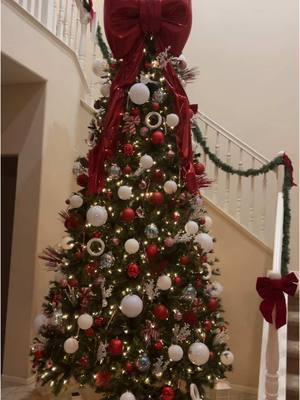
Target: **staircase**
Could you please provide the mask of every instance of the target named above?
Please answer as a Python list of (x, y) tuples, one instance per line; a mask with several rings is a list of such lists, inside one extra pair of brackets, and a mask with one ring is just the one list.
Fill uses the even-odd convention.
[[(275, 229), (274, 221), (278, 211), (276, 211), (276, 197), (281, 188), (282, 180), (282, 173), (280, 169), (274, 173), (260, 177), (245, 178), (232, 176), (221, 171), (204, 155), (207, 175), (214, 179), (211, 188), (202, 191), (209, 202), (250, 236), (254, 240), (267, 249), (272, 249)], [(61, 45), (67, 47), (72, 53), (86, 82), (84, 95), (79, 101), (87, 112), (94, 113), (93, 101), (99, 94), (100, 90), (98, 78), (92, 74), (92, 66), (95, 60), (100, 57), (100, 52), (96, 45), (94, 36), (88, 35), (89, 14), (81, 7), (79, 1), (71, 0), (5, 0), (15, 7), (20, 8), (32, 18), (50, 32)], [(229, 164), (237, 166), (241, 169), (256, 168), (270, 161), (203, 113), (200, 113), (197, 118), (202, 131), (208, 144), (215, 154)], [(278, 336), (279, 341), (280, 353), (286, 366), (283, 371), (286, 376), (286, 393), (275, 394), (272, 400), (295, 400), (299, 398), (299, 296), (288, 301), (288, 309), (287, 344), (284, 330)], [(267, 357), (268, 331), (269, 325), (264, 323), (264, 331), (262, 339), (262, 347), (266, 352), (262, 354), (261, 369), (261, 376), (266, 376), (267, 372), (265, 366)], [(268, 398), (264, 387), (260, 387), (258, 400)], [(224, 399), (229, 397), (228, 387), (222, 394)], [(202, 149), (195, 144), (195, 151), (202, 153)], [(276, 247), (280, 241), (280, 237), (275, 240), (274, 250)], [(282, 213), (281, 207), (278, 214)]]
[(287, 333), (288, 337), (287, 348), (287, 383), (286, 400), (299, 400), (299, 292), (298, 295), (293, 298), (290, 298), (288, 302), (288, 320)]

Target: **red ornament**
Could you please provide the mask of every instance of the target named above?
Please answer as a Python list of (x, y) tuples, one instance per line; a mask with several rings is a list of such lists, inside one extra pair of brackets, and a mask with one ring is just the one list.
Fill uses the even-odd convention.
[(112, 377), (111, 373), (110, 373), (106, 371), (100, 371), (96, 374), (95, 383), (97, 387), (107, 387), (111, 384), (110, 383)]
[(164, 195), (160, 192), (154, 192), (151, 197), (151, 203), (156, 206), (162, 205), (164, 201)]
[(130, 165), (126, 165), (123, 169), (123, 171), (122, 169), (123, 174), (127, 175), (131, 174), (132, 170), (131, 166)]
[(152, 175), (152, 180), (156, 183), (162, 183), (165, 179), (165, 174), (160, 170), (158, 169), (154, 171)]
[(175, 393), (172, 387), (168, 386), (165, 386), (162, 390), (160, 397), (161, 400), (174, 400), (175, 396)]
[(174, 279), (174, 283), (176, 286), (180, 286), (182, 283), (182, 278), (180, 276), (176, 276)]
[(130, 263), (127, 267), (127, 275), (131, 278), (136, 278), (140, 273), (140, 268), (138, 264), (134, 263)]
[(215, 311), (218, 307), (218, 299), (214, 297), (211, 297), (208, 302), (207, 306), (210, 311)]
[(160, 351), (163, 349), (164, 344), (161, 340), (156, 342), (155, 341), (154, 346), (155, 350)]
[(205, 320), (203, 324), (203, 326), (206, 333), (207, 331), (207, 333), (211, 331), (212, 327), (212, 322), (209, 320)]
[(95, 232), (93, 235), (94, 238), (101, 238), (102, 237), (102, 233), (100, 232)]
[(80, 261), (83, 257), (84, 254), (83, 253), (81, 250), (77, 250), (79, 251), (76, 251), (74, 255), (76, 259)]
[(155, 257), (158, 253), (159, 250), (157, 245), (155, 244), (151, 244), (146, 247), (146, 253), (149, 258)]
[(140, 114), (140, 109), (138, 108), (133, 108), (130, 112), (131, 115), (135, 116), (139, 116)]
[(195, 283), (195, 287), (198, 289), (202, 288), (204, 285), (203, 281), (200, 279), (196, 279)]
[(123, 222), (128, 222), (132, 221), (135, 217), (135, 211), (131, 208), (125, 208), (121, 213), (121, 218)]
[(151, 136), (151, 140), (153, 144), (158, 145), (162, 144), (163, 142), (164, 144), (164, 138), (165, 140), (164, 133), (161, 131), (154, 131)]
[(201, 217), (199, 220), (199, 224), (202, 225), (204, 225), (206, 221), (205, 222), (205, 218)]
[(95, 333), (94, 332), (93, 328), (88, 328), (90, 329), (85, 330), (85, 335), (88, 337), (93, 337)]
[(86, 271), (89, 276), (95, 276), (97, 272), (97, 267), (96, 263), (92, 262), (87, 264), (86, 264), (84, 268), (85, 268)]
[(158, 320), (166, 320), (168, 318), (169, 314), (169, 312), (166, 306), (162, 304), (158, 304), (154, 306), (154, 308), (153, 312), (155, 316)]
[(192, 311), (188, 311), (183, 314), (183, 321), (191, 326), (193, 326), (197, 325), (198, 321), (198, 318), (196, 313)]
[(200, 163), (195, 163), (194, 165), (195, 173), (198, 175), (202, 175), (204, 173), (205, 169), (205, 168), (204, 164)]
[(67, 230), (76, 230), (82, 227), (83, 223), (83, 218), (79, 215), (71, 214), (66, 217), (64, 224)]
[(133, 155), (134, 151), (134, 146), (132, 144), (128, 143), (123, 145), (123, 154), (127, 155), (125, 156), (129, 156)]
[(128, 361), (126, 361), (124, 365), (124, 370), (128, 373), (132, 373), (134, 369), (134, 364), (132, 362)]
[(103, 326), (105, 322), (105, 318), (103, 317), (98, 317), (96, 318), (95, 318), (94, 322), (95, 326), (99, 327)]
[(113, 192), (112, 191), (108, 191), (107, 193), (106, 191), (106, 196), (108, 199), (112, 199), (113, 195)]
[(209, 355), (210, 360), (213, 360), (217, 357), (216, 356), (215, 352), (210, 352)]
[(111, 355), (114, 356), (118, 356), (122, 355), (123, 351), (123, 341), (117, 338), (116, 339), (112, 339), (109, 344), (108, 350)]
[(88, 357), (86, 356), (82, 356), (79, 361), (79, 362), (82, 367), (86, 367), (88, 364)]
[(157, 102), (152, 102), (151, 106), (152, 110), (157, 111), (160, 109), (160, 104)]
[(183, 265), (188, 265), (190, 261), (189, 257), (185, 255), (184, 255), (180, 257), (180, 263)]
[(45, 354), (43, 350), (36, 350), (38, 351), (34, 352), (34, 356), (35, 360), (38, 360), (44, 357), (44, 353)]
[(89, 178), (88, 175), (84, 174), (80, 174), (79, 176), (78, 174), (76, 181), (77, 179), (77, 184), (82, 187), (87, 187)]
[(68, 279), (68, 283), (70, 287), (77, 287), (78, 285), (78, 280), (75, 278), (70, 278), (72, 279)]

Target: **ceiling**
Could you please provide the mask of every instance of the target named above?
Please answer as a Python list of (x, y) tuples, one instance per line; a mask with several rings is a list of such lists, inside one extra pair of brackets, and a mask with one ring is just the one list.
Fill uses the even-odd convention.
[(25, 67), (4, 54), (1, 52), (1, 85), (21, 84), (28, 83), (38, 83), (46, 81), (41, 77)]

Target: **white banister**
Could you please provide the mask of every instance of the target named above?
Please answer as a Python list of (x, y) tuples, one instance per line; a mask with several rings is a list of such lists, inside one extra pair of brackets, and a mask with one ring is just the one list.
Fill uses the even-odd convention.
[(63, 39), (65, 43), (68, 43), (69, 39), (69, 4), (69, 0), (65, 0), (64, 14), (63, 25)]
[[(286, 374), (287, 336), (287, 329), (286, 325), (277, 330), (274, 324), (270, 324), (264, 320), (263, 325), (259, 381), (258, 396), (258, 400), (285, 400), (286, 396)], [(279, 191), (277, 199), (276, 219), (274, 241), (274, 245), (273, 264), (272, 269), (267, 275), (272, 279), (280, 279), (281, 275), (281, 255), (282, 249), (283, 227), (284, 210), (283, 203), (283, 194)], [(285, 295), (285, 301), (287, 300)], [(273, 321), (274, 323), (274, 314)]]
[(64, 4), (65, 0), (59, 0), (58, 10), (58, 14), (56, 28), (56, 36), (62, 40), (63, 38), (63, 22), (64, 8)]

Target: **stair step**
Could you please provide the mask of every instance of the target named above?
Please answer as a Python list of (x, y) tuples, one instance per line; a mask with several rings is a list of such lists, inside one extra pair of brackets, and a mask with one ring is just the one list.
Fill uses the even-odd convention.
[(288, 357), (287, 362), (287, 372), (288, 374), (292, 374), (299, 375), (299, 358), (295, 357)]
[(299, 400), (299, 393), (297, 392), (295, 392), (287, 390), (286, 395), (286, 400)]
[(294, 357), (298, 357), (299, 359), (299, 342), (297, 341), (292, 340), (288, 340), (287, 344), (287, 348), (288, 356)]
[(294, 324), (299, 325), (299, 312), (295, 311), (289, 311), (288, 314), (288, 323), (290, 324)]
[(292, 297), (289, 297), (288, 300), (288, 310), (291, 311), (298, 311), (299, 313), (299, 293)]
[(288, 374), (287, 377), (287, 391), (292, 392), (299, 392), (299, 376), (295, 374)]

